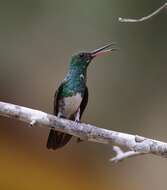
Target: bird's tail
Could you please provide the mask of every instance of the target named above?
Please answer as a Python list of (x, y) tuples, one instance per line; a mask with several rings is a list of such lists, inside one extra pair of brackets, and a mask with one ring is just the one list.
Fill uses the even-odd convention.
[(62, 132), (56, 131), (53, 129), (51, 129), (48, 137), (47, 144), (47, 148), (50, 149), (56, 150), (57, 149), (62, 147), (68, 143), (72, 136), (72, 135), (67, 134)]

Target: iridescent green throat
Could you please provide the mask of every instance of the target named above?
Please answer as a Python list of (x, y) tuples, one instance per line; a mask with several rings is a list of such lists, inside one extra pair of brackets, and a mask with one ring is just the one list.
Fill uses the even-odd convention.
[(87, 66), (79, 64), (77, 65), (70, 64), (69, 72), (64, 80), (64, 82), (61, 95), (64, 97), (67, 97), (75, 95), (76, 93), (80, 93), (82, 97), (83, 97), (85, 90), (86, 84), (86, 80)]

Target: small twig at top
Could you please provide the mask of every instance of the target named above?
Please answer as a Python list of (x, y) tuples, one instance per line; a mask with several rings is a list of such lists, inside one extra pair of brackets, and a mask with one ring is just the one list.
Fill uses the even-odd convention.
[(154, 16), (159, 14), (161, 12), (167, 8), (167, 2), (165, 3), (159, 8), (150, 14), (144, 17), (137, 19), (122, 18), (120, 17), (118, 18), (119, 22), (142, 22), (150, 19)]

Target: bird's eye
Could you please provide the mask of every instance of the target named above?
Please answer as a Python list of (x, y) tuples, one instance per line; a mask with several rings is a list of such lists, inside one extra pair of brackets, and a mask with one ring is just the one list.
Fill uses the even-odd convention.
[(78, 56), (81, 58), (85, 57), (84, 56), (84, 53), (82, 53)]

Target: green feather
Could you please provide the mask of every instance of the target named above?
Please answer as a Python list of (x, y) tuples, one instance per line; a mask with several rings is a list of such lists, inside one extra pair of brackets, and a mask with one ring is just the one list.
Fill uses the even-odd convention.
[(89, 64), (90, 61), (84, 61), (84, 60), (79, 58), (78, 54), (74, 56), (73, 56), (70, 63), (69, 71), (63, 82), (62, 89), (60, 93), (61, 96), (63, 97), (67, 97), (75, 95), (77, 93), (81, 93), (82, 98), (84, 95), (85, 90), (86, 86), (87, 72), (87, 68)]

